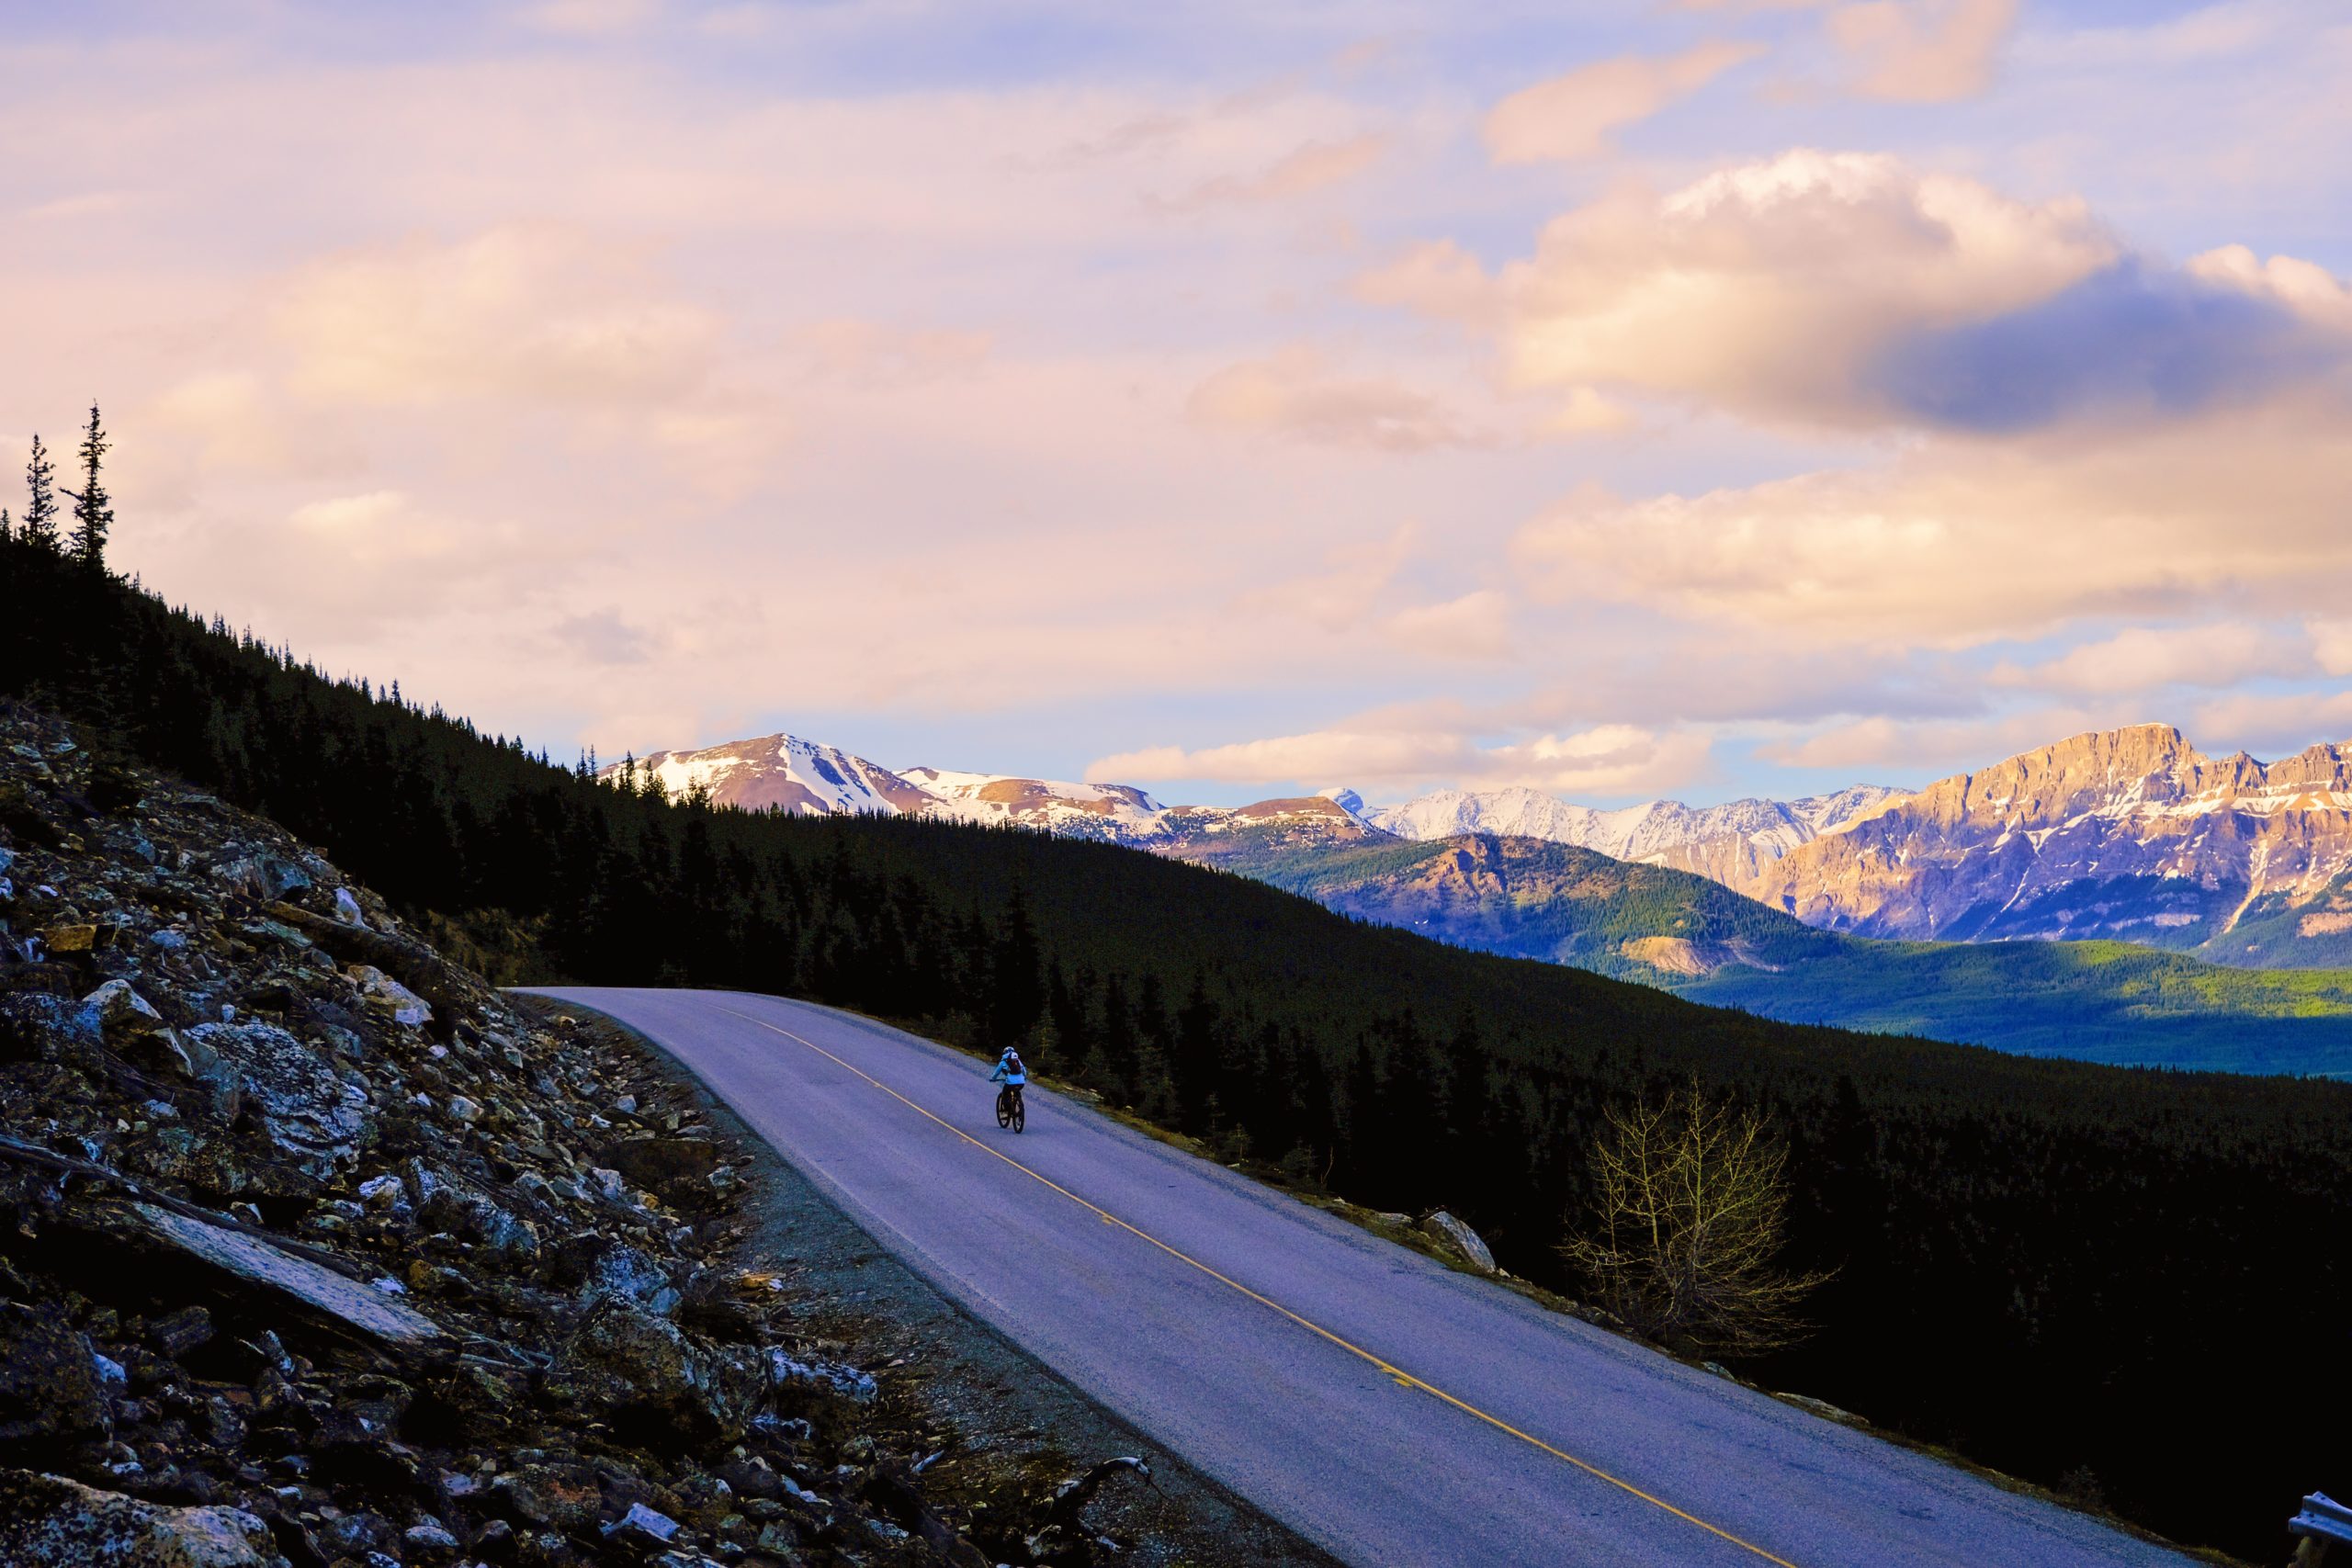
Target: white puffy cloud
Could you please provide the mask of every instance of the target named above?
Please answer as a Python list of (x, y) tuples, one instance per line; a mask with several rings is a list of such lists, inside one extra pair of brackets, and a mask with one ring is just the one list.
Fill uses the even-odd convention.
[[(1920, 333), (1978, 323), (2047, 299), (2117, 260), (2120, 247), (2078, 199), (2020, 203), (1965, 177), (1919, 173), (1892, 156), (1801, 151), (1718, 172), (1665, 197), (1621, 191), (1547, 223), (1532, 257), (1506, 265), (1491, 284), (1507, 372), (1521, 387), (1629, 391), (1688, 399), (1770, 422), (1882, 423), (1893, 400), (1871, 381), (1879, 356), (1892, 344)], [(1367, 293), (1421, 304), (1469, 302), (1468, 280), (1458, 261), (1426, 251), (1363, 282)]]
[(1799, 642), (1951, 647), (2052, 635), (2078, 618), (2189, 615), (2231, 602), (2296, 610), (2352, 588), (2352, 544), (2341, 527), (2342, 495), (2352, 492), (2352, 436), (2330, 400), (2215, 414), (2193, 428), (2133, 432), (2092, 443), (1932, 440), (1876, 468), (1826, 470), (1744, 488), (1626, 501), (1583, 493), (1522, 528), (1514, 547), (1534, 591), (1559, 599), (1591, 598), (1641, 604), (1697, 622), (1747, 624)]
[(1665, 196), (1624, 188), (1552, 220), (1532, 254), (1490, 273), (1452, 242), (1424, 242), (1356, 279), (1358, 297), (1456, 321), (1493, 338), (1512, 385), (1566, 393), (1570, 425), (1606, 428), (1624, 421), (1626, 397), (1668, 400), (1779, 426), (2014, 431), (2089, 420), (2178, 417), (2323, 378), (2352, 363), (2352, 288), (2311, 262), (2225, 246), (2178, 268), (2132, 252), (2076, 197), (2018, 201), (1971, 177), (1921, 171), (1891, 155), (1802, 150), (1720, 170)]
[(1630, 56), (1594, 62), (1514, 93), (1496, 106), (1484, 121), (1483, 135), (1490, 154), (1498, 164), (1510, 164), (1590, 158), (1608, 151), (1610, 132), (1649, 118), (1671, 104), (1699, 91), (1721, 73), (1762, 52), (1758, 45), (1712, 39), (1669, 56)]

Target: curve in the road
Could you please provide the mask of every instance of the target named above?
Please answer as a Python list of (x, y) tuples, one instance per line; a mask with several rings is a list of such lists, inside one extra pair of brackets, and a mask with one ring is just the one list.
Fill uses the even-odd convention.
[[(742, 993), (560, 988), (546, 993), (608, 1013), (665, 1046), (893, 1252), (1070, 1382), (1283, 1522), (1353, 1563), (1370, 1564), (1779, 1564), (1786, 1568), (1876, 1568), (1883, 1564), (2178, 1565), (2178, 1555), (1739, 1387), (1465, 1277), (1032, 1087), (1026, 1135), (967, 1131), (954, 1108), (986, 1106), (985, 1068), (955, 1052), (850, 1014)], [(1040, 1221), (1040, 1185), (1093, 1219), (1076, 1227)]]

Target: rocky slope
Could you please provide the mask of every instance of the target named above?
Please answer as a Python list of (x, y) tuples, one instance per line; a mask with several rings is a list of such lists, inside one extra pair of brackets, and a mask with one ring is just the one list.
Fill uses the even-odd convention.
[(2206, 756), (2170, 726), (2152, 725), (2075, 737), (1889, 801), (1731, 885), (1813, 925), (1872, 936), (1960, 939), (2112, 937), (2195, 951), (2221, 962), (2301, 965), (2352, 960), (2352, 747), (2317, 746), (2267, 765), (2246, 755)]
[(626, 1036), (523, 1006), (437, 956), (373, 895), (270, 825), (92, 751), (59, 724), (0, 707), (0, 1560), (17, 1568), (356, 1568), (648, 1563), (671, 1568), (1091, 1561), (1096, 1548), (1078, 1515), (1094, 1488), (1046, 1494), (965, 1467), (952, 1504), (931, 1500), (961, 1452), (915, 1395), (917, 1370), (867, 1373), (806, 1328), (809, 1304), (786, 1264), (739, 1251), (750, 1167), (679, 1085)]

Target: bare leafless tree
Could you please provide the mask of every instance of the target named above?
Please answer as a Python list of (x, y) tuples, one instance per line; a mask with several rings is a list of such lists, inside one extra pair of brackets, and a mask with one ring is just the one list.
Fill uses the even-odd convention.
[(1663, 1100), (1609, 1109), (1607, 1132), (1592, 1151), (1597, 1200), (1590, 1227), (1571, 1234), (1560, 1252), (1589, 1281), (1593, 1301), (1643, 1333), (1667, 1343), (1720, 1355), (1752, 1355), (1793, 1342), (1804, 1330), (1793, 1309), (1827, 1274), (1786, 1272), (1774, 1268), (1784, 1239), (1788, 1189), (1784, 1175), (1785, 1154), (1759, 1112), (1709, 1101), (1695, 1080)]

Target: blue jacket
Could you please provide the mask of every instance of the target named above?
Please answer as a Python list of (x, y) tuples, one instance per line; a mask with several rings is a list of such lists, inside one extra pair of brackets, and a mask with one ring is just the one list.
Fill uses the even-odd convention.
[(1025, 1072), (1012, 1066), (1011, 1053), (1001, 1057), (989, 1081), (995, 1082), (1001, 1081), (1010, 1085), (1024, 1085), (1026, 1080)]

